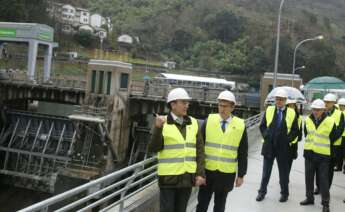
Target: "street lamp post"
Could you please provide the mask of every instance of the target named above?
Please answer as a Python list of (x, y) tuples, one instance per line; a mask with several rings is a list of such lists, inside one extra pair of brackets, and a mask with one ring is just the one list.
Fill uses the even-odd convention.
[(306, 39), (299, 42), (296, 46), (294, 50), (293, 59), (292, 77), (292, 79), (291, 87), (293, 87), (294, 81), (294, 77), (296, 69), (295, 67), (296, 61), (296, 54), (299, 47), (304, 43), (311, 41), (318, 40), (322, 40), (324, 37), (321, 35), (311, 38)]
[(277, 87), (276, 86), (277, 76), (278, 68), (279, 52), (280, 34), (280, 26), (281, 18), (282, 8), (285, 1), (286, 0), (281, 0), (279, 11), (278, 17), (277, 30), (276, 46), (275, 55), (274, 71), (273, 80), (273, 88)]

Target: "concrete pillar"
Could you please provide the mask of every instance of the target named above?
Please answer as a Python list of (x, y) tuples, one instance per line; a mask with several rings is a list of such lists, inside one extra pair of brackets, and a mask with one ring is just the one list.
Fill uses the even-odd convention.
[(48, 82), (49, 82), (50, 78), (51, 71), (52, 59), (53, 49), (52, 45), (48, 45), (45, 49), (44, 56), (44, 70), (43, 79), (45, 83)]
[(27, 70), (27, 76), (28, 80), (33, 81), (35, 80), (35, 74), (36, 66), (37, 56), (38, 46), (38, 42), (34, 40), (30, 40), (32, 41), (29, 41), (28, 61)]

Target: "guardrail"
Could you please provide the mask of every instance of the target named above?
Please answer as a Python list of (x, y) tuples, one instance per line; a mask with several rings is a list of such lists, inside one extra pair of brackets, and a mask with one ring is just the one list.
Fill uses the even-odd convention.
[[(104, 206), (107, 202), (111, 201), (113, 202), (98, 211), (104, 212), (116, 206), (119, 206), (119, 211), (122, 212), (124, 208), (124, 201), (141, 191), (156, 183), (157, 181), (157, 174), (156, 170), (157, 166), (157, 157), (153, 157), (112, 173), (70, 190), (28, 207), (21, 210), (19, 212), (47, 211), (56, 204), (63, 204), (66, 200), (77, 196), (79, 199), (71, 203), (67, 203), (63, 206), (57, 209), (54, 208), (54, 211), (74, 211), (83, 212), (97, 207)], [(258, 114), (245, 120), (246, 125), (248, 130), (256, 126), (260, 123), (262, 114)], [(84, 197), (79, 196), (84, 194)]]
[(259, 113), (261, 114), (258, 114), (254, 116), (250, 117), (247, 119), (245, 121), (246, 126), (247, 130), (249, 130), (257, 126), (261, 121), (263, 114), (264, 113)]
[[(142, 190), (157, 182), (157, 172), (156, 174), (157, 162), (157, 158), (153, 157), (112, 173), (65, 192), (18, 211), (21, 212), (48, 211), (52, 207), (58, 203), (59, 205), (68, 199), (75, 197), (78, 197), (79, 199), (60, 208), (56, 209), (54, 207), (54, 211), (76, 211), (80, 212), (89, 210), (100, 206), (110, 200), (116, 200), (112, 203), (99, 211), (106, 211), (110, 208), (120, 204), (120, 211), (122, 211), (124, 202), (127, 199)], [(84, 197), (80, 197), (83, 193), (87, 193)], [(90, 200), (94, 201), (90, 205), (90, 201)], [(135, 188), (133, 191), (130, 189)], [(129, 194), (126, 192), (132, 192)]]

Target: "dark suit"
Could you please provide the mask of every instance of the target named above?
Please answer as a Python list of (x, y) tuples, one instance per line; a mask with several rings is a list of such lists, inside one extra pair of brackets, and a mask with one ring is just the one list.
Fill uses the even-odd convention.
[(266, 119), (266, 111), (260, 125), (260, 130), (264, 140), (261, 153), (264, 157), (263, 166), (263, 171), (260, 189), (259, 188), (259, 193), (265, 195), (267, 192), (267, 186), (269, 182), (270, 177), (274, 160), (276, 158), (278, 166), (280, 182), (281, 191), (281, 195), (285, 196), (289, 196), (289, 191), (288, 187), (289, 181), (289, 146), (290, 142), (294, 140), (298, 135), (298, 123), (296, 115), (289, 133), (287, 133), (287, 127), (285, 119), (286, 115), (286, 107), (283, 111), (282, 121), (280, 125), (277, 124), (277, 108), (276, 106), (274, 113), (273, 119), (271, 124), (267, 128)]

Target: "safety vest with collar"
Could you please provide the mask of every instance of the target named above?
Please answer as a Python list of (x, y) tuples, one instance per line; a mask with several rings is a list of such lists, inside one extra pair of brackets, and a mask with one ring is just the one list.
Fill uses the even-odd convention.
[(304, 150), (310, 150), (318, 154), (329, 156), (331, 155), (331, 142), (329, 137), (334, 125), (334, 119), (328, 116), (320, 123), (320, 124), (317, 129), (314, 123), (310, 117), (307, 117), (305, 121), (306, 131), (307, 129), (307, 135), (305, 139)]
[(236, 173), (237, 169), (237, 165), (238, 149), (245, 129), (245, 125), (244, 120), (237, 117), (233, 116), (230, 122), (224, 132), (222, 131), (220, 121), (221, 123), (221, 118), (219, 114), (210, 114), (208, 117), (206, 127), (206, 132), (205, 153), (206, 157), (205, 162), (205, 169), (213, 171), (217, 170), (224, 173)]
[[(286, 108), (286, 113), (285, 120), (287, 128), (287, 134), (289, 134), (294, 120), (296, 115), (295, 111), (294, 110), (290, 108)], [(271, 123), (272, 123), (275, 111), (276, 106), (269, 106), (266, 110), (265, 114), (266, 124), (267, 128), (269, 128)], [(261, 141), (264, 142), (264, 139)]]
[[(336, 109), (335, 109), (333, 113), (329, 116), (333, 118), (337, 127), (339, 126), (342, 113), (340, 110)], [(341, 137), (335, 141), (333, 145), (336, 146), (340, 146), (341, 144), (341, 140), (342, 138)]]
[(166, 123), (163, 125), (162, 134), (164, 142), (163, 150), (158, 152), (158, 176), (171, 175), (180, 175), (186, 173), (196, 173), (196, 147), (198, 128), (198, 121), (190, 116), (191, 120), (191, 124), (186, 126), (186, 134), (185, 139), (175, 124), (168, 124)]

